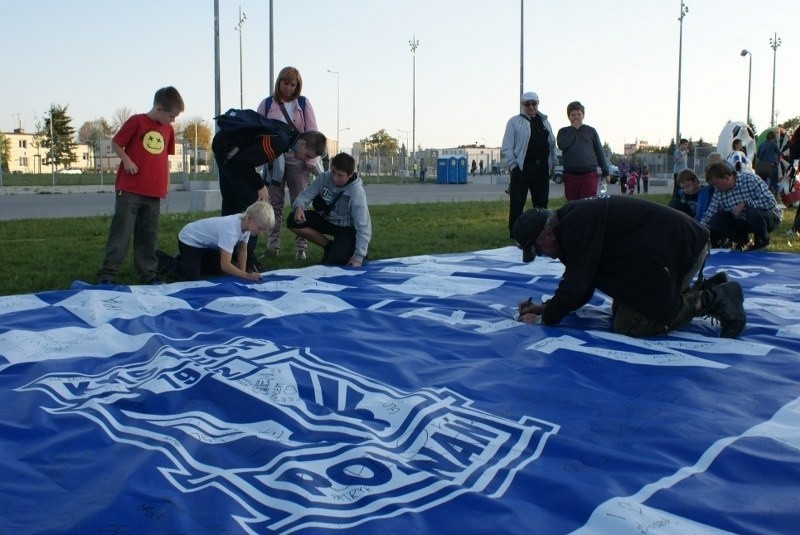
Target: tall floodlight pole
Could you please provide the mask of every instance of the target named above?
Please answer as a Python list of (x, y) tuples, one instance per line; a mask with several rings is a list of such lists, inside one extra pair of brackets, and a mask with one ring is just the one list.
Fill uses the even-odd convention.
[(219, 27), (219, 0), (214, 0), (214, 43), (215, 65), (215, 117), (221, 115), (221, 101), (220, 50)]
[(678, 145), (681, 139), (680, 132), (680, 119), (681, 97), (681, 84), (682, 62), (682, 37), (683, 19), (690, 9), (685, 5), (683, 0), (681, 0), (681, 4), (679, 20), (680, 24), (679, 43), (679, 64), (678, 68), (677, 113), (676, 125), (675, 144)]
[(244, 108), (243, 103), (243, 75), (242, 32), (243, 25), (246, 19), (246, 14), (242, 12), (240, 5), (239, 8), (239, 20), (237, 25), (235, 29), (239, 34), (239, 50), (240, 83), (240, 108)]
[(53, 127), (53, 109), (51, 105), (49, 127), (50, 131), (50, 160), (52, 179), (52, 185), (55, 186), (55, 143)]
[(327, 72), (336, 75), (337, 79), (337, 123), (336, 127), (337, 135), (336, 140), (337, 144), (336, 149), (336, 153), (340, 152), (340, 138), (339, 140), (340, 124), (339, 120), (340, 118), (340, 84), (339, 86), (340, 78), (340, 72), (328, 69)]
[(520, 71), (520, 87), (519, 94), (520, 98), (524, 91), (524, 24), (524, 0), (520, 0), (520, 5)]
[(269, 75), (270, 79), (268, 84), (269, 88), (269, 94), (273, 94), (274, 68), (274, 45), (273, 6), (273, 1), (270, 0), (269, 5)]
[(743, 49), (740, 54), (742, 57), (749, 56), (748, 84), (747, 110), (746, 118), (748, 126), (750, 126), (751, 122), (750, 110), (751, 96), (752, 66), (752, 54), (747, 49)]
[(776, 75), (776, 55), (777, 49), (781, 44), (781, 39), (774, 33), (774, 37), (770, 39), (770, 45), (773, 50), (773, 71), (772, 94), (771, 128), (775, 126), (776, 119), (775, 114), (775, 97)]
[(412, 121), (412, 150), (411, 154), (413, 166), (415, 155), (415, 148), (416, 144), (415, 139), (415, 69), (415, 52), (419, 45), (419, 42), (414, 35), (412, 40), (408, 41), (411, 48), (412, 56)]

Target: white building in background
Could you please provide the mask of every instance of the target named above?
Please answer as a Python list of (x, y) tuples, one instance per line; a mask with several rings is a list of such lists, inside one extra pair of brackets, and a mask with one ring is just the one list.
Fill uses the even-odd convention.
[(502, 165), (500, 147), (487, 147), (483, 145), (474, 144), (453, 148), (442, 149), (439, 154), (439, 157), (452, 156), (464, 156), (467, 161), (468, 171), (471, 170), (472, 162), (476, 161), (476, 173), (480, 173), (482, 163), (483, 174), (489, 174), (494, 170), (498, 170)]
[[(39, 174), (51, 174), (54, 170), (49, 162), (48, 152), (46, 148), (39, 147), (34, 134), (25, 132), (24, 129), (16, 129), (12, 132), (3, 132), (4, 136), (10, 140), (9, 172), (14, 173)], [(101, 165), (104, 172), (115, 173), (121, 161), (111, 147), (111, 139), (101, 141), (99, 151), (95, 151), (87, 144), (77, 144), (75, 149), (76, 161), (69, 165), (69, 169), (76, 169), (82, 171), (99, 171)], [(185, 172), (192, 172), (195, 155), (194, 149), (187, 143), (177, 139), (175, 149), (175, 154), (169, 157), (169, 167), (171, 173)], [(198, 149), (196, 153), (200, 172), (207, 171), (212, 159), (205, 149)], [(56, 173), (61, 169), (55, 168)]]
[[(10, 142), (9, 172), (40, 174), (50, 174), (53, 170), (49, 160), (47, 148), (39, 147), (34, 134), (25, 132), (24, 129), (16, 129), (12, 132), (3, 132), (3, 134)], [(82, 170), (91, 169), (94, 165), (94, 159), (90, 147), (85, 144), (78, 144), (74, 150), (78, 160), (69, 166), (72, 168)]]

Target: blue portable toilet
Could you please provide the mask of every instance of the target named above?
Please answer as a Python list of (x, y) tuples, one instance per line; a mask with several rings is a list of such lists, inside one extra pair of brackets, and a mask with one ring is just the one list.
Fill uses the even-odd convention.
[(458, 175), (459, 157), (455, 156), (450, 156), (448, 164), (448, 171), (447, 184), (458, 184)]
[(457, 173), (457, 184), (467, 184), (467, 161), (466, 157), (459, 158)]
[(436, 184), (446, 184), (448, 175), (448, 165), (449, 159), (446, 157), (438, 157), (437, 160), (437, 169)]

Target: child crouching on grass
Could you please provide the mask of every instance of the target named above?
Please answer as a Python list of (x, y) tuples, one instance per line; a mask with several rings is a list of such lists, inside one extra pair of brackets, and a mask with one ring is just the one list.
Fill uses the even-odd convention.
[[(225, 274), (253, 281), (261, 280), (259, 272), (246, 272), (247, 252), (247, 245), (251, 235), (258, 236), (268, 231), (274, 224), (275, 218), (272, 206), (267, 201), (256, 201), (248, 207), (244, 213), (203, 219), (185, 225), (179, 233), (178, 238), (179, 254), (174, 258), (161, 251), (155, 251), (159, 264), (159, 273), (164, 277), (172, 280), (187, 281), (197, 280), (205, 276), (217, 276)], [(236, 263), (233, 262), (234, 251), (236, 255)]]

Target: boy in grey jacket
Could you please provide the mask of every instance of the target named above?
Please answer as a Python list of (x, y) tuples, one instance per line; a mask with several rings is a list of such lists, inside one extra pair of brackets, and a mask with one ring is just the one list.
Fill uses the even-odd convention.
[[(331, 159), (330, 170), (319, 175), (293, 202), (293, 211), (287, 222), (289, 230), (324, 249), (323, 263), (327, 264), (360, 267), (366, 258), (372, 231), (370, 215), (362, 182), (355, 172), (355, 160), (347, 153), (339, 153)], [(313, 204), (313, 210), (306, 209)]]

